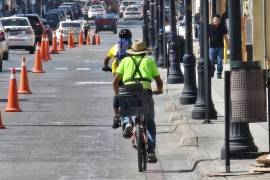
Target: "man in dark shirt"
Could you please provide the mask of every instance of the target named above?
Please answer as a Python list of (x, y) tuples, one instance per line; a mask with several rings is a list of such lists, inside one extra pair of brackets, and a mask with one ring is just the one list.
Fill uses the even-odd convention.
[(194, 34), (196, 39), (200, 38), (199, 37), (200, 29), (200, 9), (199, 7), (198, 11), (194, 16)]
[(224, 41), (224, 37), (227, 42), (228, 42), (228, 38), (227, 33), (228, 33), (227, 29), (224, 25), (220, 23), (220, 16), (218, 15), (214, 15), (212, 24), (210, 24), (209, 29), (210, 47), (209, 52), (209, 56), (213, 70), (214, 72), (215, 70), (215, 61), (217, 64), (217, 78), (220, 79), (222, 78), (223, 64), (223, 55)]

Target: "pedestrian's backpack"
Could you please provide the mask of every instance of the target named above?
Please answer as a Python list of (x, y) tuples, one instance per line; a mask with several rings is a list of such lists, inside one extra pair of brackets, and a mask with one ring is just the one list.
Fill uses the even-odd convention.
[(129, 41), (125, 39), (120, 39), (122, 40), (118, 41), (118, 45), (116, 57), (116, 59), (119, 63), (127, 54), (126, 50), (127, 51), (130, 47), (131, 45), (131, 41)]

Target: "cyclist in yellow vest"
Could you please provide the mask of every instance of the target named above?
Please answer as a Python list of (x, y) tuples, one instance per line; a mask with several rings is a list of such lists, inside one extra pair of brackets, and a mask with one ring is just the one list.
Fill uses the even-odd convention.
[[(133, 84), (138, 82), (142, 83), (144, 91), (148, 92), (147, 102), (150, 111), (144, 115), (146, 122), (146, 126), (151, 136), (151, 139), (148, 139), (148, 162), (153, 163), (157, 162), (157, 158), (155, 153), (156, 139), (156, 126), (154, 118), (155, 114), (154, 109), (154, 102), (151, 94), (161, 94), (163, 91), (163, 82), (160, 77), (160, 75), (155, 62), (150, 56), (146, 56), (147, 50), (144, 42), (139, 40), (132, 43), (132, 49), (127, 50), (128, 56), (123, 59), (117, 68), (116, 75), (113, 82), (113, 88), (116, 95), (118, 95), (119, 91), (119, 82), (123, 81), (124, 85)], [(123, 136), (127, 138), (131, 137), (132, 133), (133, 127), (132, 123), (127, 120), (127, 122), (123, 122), (123, 127), (124, 129)], [(155, 79), (157, 89), (151, 91), (151, 83)]]
[[(132, 38), (132, 34), (130, 30), (128, 29), (121, 29), (119, 33), (119, 37), (120, 39), (117, 44), (116, 44), (112, 47), (110, 49), (107, 54), (106, 58), (104, 60), (104, 64), (102, 70), (105, 71), (112, 71), (113, 76), (115, 76), (118, 65), (122, 59), (126, 56), (126, 50), (130, 48), (132, 43), (131, 38)], [(119, 101), (117, 97), (118, 96), (114, 96), (113, 103), (113, 108), (114, 112), (113, 123), (112, 128), (116, 129), (116, 128), (120, 127), (119, 107)], [(112, 68), (109, 67), (109, 61), (112, 60)], [(122, 84), (120, 81), (120, 85)]]

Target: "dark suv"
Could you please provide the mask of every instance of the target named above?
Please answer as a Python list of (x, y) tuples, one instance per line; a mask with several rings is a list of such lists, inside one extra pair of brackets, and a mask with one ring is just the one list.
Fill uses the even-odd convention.
[(15, 16), (23, 17), (27, 17), (28, 18), (31, 25), (35, 33), (35, 40), (36, 44), (37, 42), (41, 42), (41, 39), (42, 35), (45, 31), (45, 29), (42, 23), (41, 19), (40, 19), (38, 14), (16, 14)]

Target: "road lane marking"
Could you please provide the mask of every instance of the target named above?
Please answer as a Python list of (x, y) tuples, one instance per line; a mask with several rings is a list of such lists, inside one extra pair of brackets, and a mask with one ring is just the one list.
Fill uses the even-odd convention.
[(87, 81), (89, 82), (85, 81), (87, 82), (77, 82), (74, 84), (79, 85), (89, 85), (102, 84), (100, 85), (105, 84), (112, 84), (112, 82), (97, 82)]
[(88, 71), (91, 69), (89, 68), (78, 68), (75, 70)]
[(88, 49), (88, 51), (92, 51), (101, 52), (106, 52), (108, 50), (96, 49)]
[(62, 67), (58, 68), (55, 68), (55, 70), (68, 70), (68, 68), (66, 67), (60, 68)]
[(87, 61), (89, 60), (83, 62), (88, 63), (102, 63), (100, 62), (104, 63), (101, 61)]

